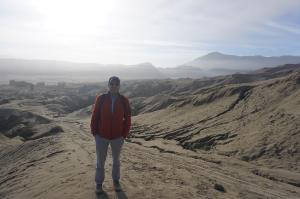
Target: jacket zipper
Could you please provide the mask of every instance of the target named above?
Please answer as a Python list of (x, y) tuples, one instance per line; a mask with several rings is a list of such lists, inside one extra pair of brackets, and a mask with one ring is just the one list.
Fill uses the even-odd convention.
[[(111, 118), (110, 116), (111, 120), (110, 133), (110, 139), (112, 139), (113, 135), (112, 137), (112, 132), (113, 118), (113, 114), (115, 113), (113, 113), (115, 111), (115, 109), (114, 111), (115, 107), (113, 107), (113, 111), (113, 112), (111, 110), (110, 112), (111, 112)], [(113, 106), (115, 106), (115, 101), (114, 104), (112, 104), (110, 105)], [(112, 102), (111, 98), (110, 101), (112, 103)], [(111, 108), (110, 106), (110, 110), (112, 109)]]

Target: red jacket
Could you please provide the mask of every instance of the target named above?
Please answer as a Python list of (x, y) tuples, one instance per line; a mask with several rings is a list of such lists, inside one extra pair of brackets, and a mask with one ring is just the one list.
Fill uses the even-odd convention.
[[(122, 100), (120, 95), (115, 100), (114, 107), (114, 111), (112, 114), (112, 107), (110, 93), (101, 96), (97, 96), (95, 104), (93, 110), (91, 121), (91, 131), (94, 136), (97, 134), (104, 138), (112, 140), (117, 138), (122, 137), (126, 138), (128, 136), (131, 124), (131, 113), (128, 98), (124, 97), (125, 104)], [(99, 102), (102, 97), (104, 97), (104, 101), (102, 102), (101, 109), (99, 106)], [(99, 109), (100, 108), (100, 113), (98, 113)]]

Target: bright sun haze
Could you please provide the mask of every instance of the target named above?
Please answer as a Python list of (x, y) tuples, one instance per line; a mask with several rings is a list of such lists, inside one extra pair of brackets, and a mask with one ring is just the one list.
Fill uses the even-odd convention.
[(300, 43), (295, 41), (300, 40), (300, 1), (290, 0), (283, 1), (265, 0), (243, 1), (234, 1), (226, 0), (222, 1), (196, 0), (183, 1), (155, 0), (150, 1), (142, 0), (42, 0), (1, 0), (0, 5), (0, 56), (31, 59), (61, 60), (79, 62), (87, 62), (107, 64), (136, 64), (144, 62), (150, 62), (158, 67), (174, 67), (194, 59), (209, 52), (217, 51), (229, 54), (244, 55), (254, 55), (275, 56), (288, 54), (293, 55), (300, 55)]

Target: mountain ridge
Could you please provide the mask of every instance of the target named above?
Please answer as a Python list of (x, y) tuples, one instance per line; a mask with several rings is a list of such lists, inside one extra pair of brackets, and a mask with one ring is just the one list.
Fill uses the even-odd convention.
[(287, 55), (274, 57), (265, 57), (260, 55), (254, 56), (244, 56), (228, 55), (218, 52), (213, 52), (206, 55), (199, 57), (192, 61), (172, 68), (163, 68), (157, 67), (150, 62), (144, 62), (137, 64), (128, 65), (120, 64), (108, 64), (86, 63), (78, 63), (66, 61), (48, 60), (17, 59), (3, 58), (0, 59), (1, 84), (6, 83), (10, 80), (41, 81), (64, 81), (68, 82), (81, 81), (79, 82), (105, 81), (108, 76), (117, 75), (121, 76), (123, 80), (136, 79), (144, 79), (187, 78), (196, 78), (209, 77), (239, 73), (246, 73), (260, 69), (274, 67), (286, 64), (295, 64), (300, 63), (300, 56), (291, 56)]
[(296, 64), (300, 63), (300, 56), (285, 55), (281, 56), (273, 56), (267, 57), (259, 55), (249, 56), (240, 56), (234, 55), (224, 54), (217, 52), (213, 52), (206, 55), (197, 58), (193, 60), (182, 65), (183, 66), (191, 66), (196, 67), (207, 70), (218, 69), (222, 69), (245, 70), (256, 70), (260, 68), (269, 67), (274, 67), (279, 65), (290, 64)]

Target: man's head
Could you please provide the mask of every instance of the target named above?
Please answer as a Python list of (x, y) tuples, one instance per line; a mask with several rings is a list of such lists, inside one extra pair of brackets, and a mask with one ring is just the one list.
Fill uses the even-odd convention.
[(108, 83), (109, 91), (114, 94), (119, 92), (120, 84), (120, 79), (118, 77), (114, 76), (112, 76), (111, 78), (110, 76)]

